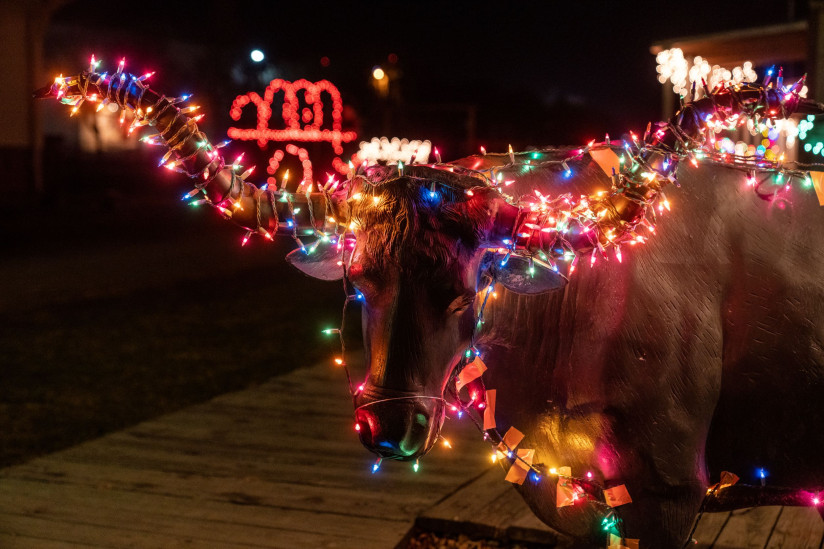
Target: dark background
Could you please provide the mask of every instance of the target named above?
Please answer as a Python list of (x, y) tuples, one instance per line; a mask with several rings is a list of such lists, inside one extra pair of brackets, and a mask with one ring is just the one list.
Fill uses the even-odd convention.
[[(136, 5), (98, 1), (65, 2), (53, 14), (46, 32), (44, 60), (50, 75), (79, 73), (94, 52), (110, 70), (124, 55), (132, 72), (158, 71), (151, 86), (169, 95), (193, 91), (207, 116), (202, 125), (215, 142), (222, 140), (230, 123), (229, 106), (236, 95), (263, 89), (270, 78), (331, 80), (342, 92), (346, 125), (364, 139), (382, 135), (432, 140), (446, 160), (474, 153), (481, 144), (491, 151), (546, 145), (574, 144), (642, 128), (661, 117), (661, 90), (649, 46), (656, 40), (803, 19), (806, 3), (783, 2), (609, 2), (476, 3), (472, 2), (364, 3), (253, 2), (145, 0)], [(241, 233), (208, 210), (187, 208), (178, 199), (190, 187), (183, 177), (153, 167), (162, 153), (155, 149), (109, 153), (83, 153), (60, 135), (46, 135), (43, 188), (35, 194), (12, 182), (6, 185), (6, 214), (0, 218), (3, 251), (0, 266), (0, 465), (17, 462), (305, 365), (328, 359), (337, 350), (319, 331), (338, 323), (343, 293), (337, 284), (314, 282), (287, 268), (283, 258), (292, 244), (254, 241), (240, 248)], [(390, 94), (381, 99), (372, 85), (371, 70), (379, 64), (391, 75)], [(229, 150), (260, 162), (267, 156), (250, 143), (234, 143)], [(43, 107), (46, 119), (64, 120), (68, 109), (52, 101)], [(264, 64), (252, 64), (248, 53), (257, 47), (267, 55)], [(317, 176), (328, 170), (322, 151), (313, 157)], [(355, 311), (349, 334), (355, 348), (359, 337)], [(344, 151), (347, 156), (358, 150), (355, 142)]]
[[(47, 42), (47, 58), (74, 56), (73, 65), (58, 70), (69, 71), (85, 64), (90, 54), (95, 52), (111, 66), (125, 55), (133, 71), (158, 70), (155, 86), (196, 90), (198, 97), (215, 97), (215, 131), (226, 131), (228, 106), (237, 94), (262, 90), (270, 78), (255, 79), (267, 67), (283, 79), (331, 80), (342, 92), (345, 103), (356, 111), (360, 138), (382, 135), (427, 138), (440, 145), (446, 160), (477, 152), (464, 146), (461, 107), (477, 106), (477, 141), (493, 151), (511, 142), (516, 148), (575, 143), (639, 128), (661, 116), (661, 85), (656, 81), (655, 60), (648, 50), (653, 41), (804, 19), (807, 10), (804, 2), (771, 1), (727, 2), (630, 2), (606, 1), (495, 3), (469, 2), (336, 2), (322, 3), (246, 1), (174, 1), (146, 0), (119, 15), (108, 1), (69, 2), (55, 14), (52, 24), (81, 30), (67, 41)], [(379, 101), (371, 85), (372, 67), (393, 68), (399, 75), (387, 101)], [(250, 62), (248, 53), (256, 47), (267, 54), (260, 66)], [(240, 72), (248, 76), (243, 83), (231, 76)], [(195, 45), (193, 56), (185, 44)], [(391, 111), (387, 122), (383, 110)], [(387, 60), (394, 53), (396, 63)]]

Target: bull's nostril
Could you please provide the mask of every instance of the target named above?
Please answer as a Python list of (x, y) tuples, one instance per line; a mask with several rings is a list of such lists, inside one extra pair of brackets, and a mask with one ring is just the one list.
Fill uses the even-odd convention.
[(361, 442), (371, 451), (384, 458), (408, 461), (423, 455), (430, 449), (437, 437), (443, 415), (442, 400), (429, 397), (397, 397), (360, 404), (355, 413), (355, 420)]

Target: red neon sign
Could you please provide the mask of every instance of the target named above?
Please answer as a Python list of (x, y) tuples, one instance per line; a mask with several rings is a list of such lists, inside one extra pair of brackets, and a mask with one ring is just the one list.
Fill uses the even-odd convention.
[[(253, 129), (229, 127), (228, 136), (233, 139), (250, 141), (255, 140), (262, 148), (269, 142), (286, 142), (285, 148), (276, 150), (270, 158), (266, 169), (270, 176), (267, 180), (270, 184), (277, 184), (274, 175), (286, 153), (295, 156), (301, 161), (304, 181), (313, 182), (311, 161), (305, 148), (290, 142), (330, 142), (336, 155), (332, 162), (334, 169), (343, 174), (348, 173), (348, 166), (340, 157), (343, 153), (342, 144), (354, 141), (357, 137), (355, 131), (342, 131), (342, 113), (343, 105), (339, 90), (330, 81), (322, 80), (314, 83), (303, 79), (292, 82), (280, 79), (273, 79), (266, 88), (263, 97), (253, 91), (239, 96), (232, 103), (230, 115), (233, 120), (239, 120), (244, 107), (251, 103), (257, 107), (257, 127)], [(283, 91), (282, 117), (285, 126), (282, 130), (269, 128), (275, 94)], [(331, 129), (322, 127), (324, 122), (323, 101), (321, 95), (324, 91), (332, 100), (332, 114)], [(302, 89), (305, 106), (301, 110), (298, 94)]]

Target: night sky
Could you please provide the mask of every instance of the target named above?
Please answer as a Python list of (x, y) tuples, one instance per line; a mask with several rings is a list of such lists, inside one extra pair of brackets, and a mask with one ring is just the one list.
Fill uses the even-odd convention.
[[(266, 52), (269, 69), (282, 79), (329, 79), (341, 89), (345, 103), (357, 110), (362, 138), (384, 131), (411, 138), (453, 139), (464, 119), (449, 110), (418, 116), (422, 106), (476, 105), (477, 109), (477, 139), (494, 147), (511, 142), (519, 146), (577, 143), (585, 139), (642, 128), (647, 121), (660, 119), (660, 84), (656, 81), (655, 60), (648, 47), (659, 40), (783, 22), (806, 16), (806, 2), (690, 2), (688, 8), (678, 8), (674, 2), (559, 2), (513, 3), (433, 2), (399, 3), (204, 1), (171, 2), (144, 0), (138, 9), (116, 13), (110, 2), (94, 1), (71, 2), (56, 13), (53, 22), (90, 29), (74, 39), (79, 63), (91, 50), (110, 60), (123, 55), (159, 70), (158, 80), (217, 93), (215, 101), (225, 112), (235, 95), (264, 87), (230, 81), (231, 70), (251, 71), (249, 53), (255, 47)], [(374, 65), (388, 66), (388, 55), (396, 54), (400, 88), (389, 123), (379, 117), (369, 75)], [(194, 60), (182, 43), (197, 44), (208, 51), (207, 59)], [(226, 118), (215, 128), (225, 131)], [(323, 56), (329, 59), (328, 67), (320, 65)]]

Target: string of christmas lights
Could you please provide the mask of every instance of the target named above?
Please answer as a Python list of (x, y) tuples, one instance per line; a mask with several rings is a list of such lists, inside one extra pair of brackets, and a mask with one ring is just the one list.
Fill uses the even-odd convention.
[[(428, 180), (430, 199), (439, 200), (445, 188), (470, 195), (480, 189), (494, 189), (510, 204), (519, 209), (510, 237), (496, 247), (504, 266), (513, 255), (527, 259), (529, 275), (534, 275), (536, 265), (553, 270), (566, 279), (574, 273), (579, 258), (587, 256), (592, 265), (609, 253), (622, 262), (621, 245), (644, 244), (655, 231), (658, 216), (671, 209), (663, 189), (678, 184), (676, 173), (679, 163), (686, 160), (696, 167), (703, 161), (745, 172), (748, 184), (765, 199), (776, 199), (798, 181), (805, 188), (813, 187), (824, 204), (824, 192), (808, 171), (814, 167), (758, 155), (737, 155), (716, 146), (718, 132), (734, 129), (752, 120), (759, 132), (796, 112), (823, 112), (824, 106), (799, 97), (805, 79), (784, 87), (781, 71), (773, 83), (769, 73), (762, 84), (721, 82), (711, 91), (704, 82), (703, 98), (684, 105), (671, 121), (648, 127), (642, 139), (631, 133), (628, 141), (592, 143), (559, 156), (554, 149), (524, 153), (507, 152), (508, 161), (484, 170), (441, 162), (436, 148), (437, 163), (424, 165), (427, 169), (444, 170), (477, 179), (477, 185), (462, 189), (404, 172), (404, 163), (397, 163), (397, 178)], [(383, 182), (371, 181), (367, 167), (348, 165), (348, 178), (342, 182), (331, 176), (324, 185), (305, 179), (294, 192), (288, 190), (288, 170), (279, 187), (272, 178), (259, 187), (247, 181), (255, 168), (243, 169), (241, 156), (228, 165), (219, 151), (227, 142), (213, 146), (196, 125), (203, 115), (189, 116), (198, 106), (177, 107), (191, 96), (167, 98), (151, 91), (145, 82), (153, 73), (136, 76), (123, 72), (125, 59), (112, 75), (96, 73), (99, 63), (93, 56), (88, 70), (74, 77), (58, 77), (52, 86), (38, 92), (38, 96), (51, 95), (72, 106), (72, 116), (85, 101), (98, 103), (98, 110), (112, 102), (122, 109), (121, 124), (131, 111), (130, 132), (143, 126), (154, 126), (159, 132), (141, 141), (169, 148), (158, 164), (196, 179), (195, 188), (183, 197), (193, 205), (208, 204), (246, 229), (243, 245), (256, 233), (270, 240), (277, 234), (290, 234), (304, 255), (320, 254), (335, 258), (342, 273), (346, 296), (339, 328), (324, 330), (339, 335), (340, 353), (334, 362), (344, 368), (353, 400), (364, 386), (354, 387), (345, 358), (345, 313), (350, 304), (364, 298), (349, 282), (345, 272), (352, 261), (355, 235), (359, 228), (351, 213), (359, 209), (381, 206)], [(534, 451), (519, 447), (524, 435), (513, 428), (501, 436), (494, 423), (494, 390), (485, 391), (481, 377), (486, 368), (475, 342), (483, 327), (483, 312), (490, 295), (495, 295), (494, 276), (476, 312), (475, 326), (470, 345), (452, 375), (448, 391), (456, 415), (469, 417), (493, 448), (492, 461), (509, 460), (508, 481), (522, 483), (527, 478), (536, 483), (547, 477), (556, 479), (559, 507), (585, 501), (603, 507), (603, 530), (623, 541), (625, 536), (614, 508), (632, 501), (623, 485), (605, 488), (595, 481), (591, 472), (576, 477), (568, 467), (550, 468), (533, 461)], [(510, 196), (507, 191), (513, 181), (504, 179), (507, 170), (538, 168), (557, 170), (564, 178), (574, 175), (570, 164), (585, 162), (587, 157), (599, 165), (612, 180), (611, 189), (591, 195), (546, 197), (536, 190), (532, 196)], [(769, 173), (777, 184), (770, 193), (761, 193), (755, 173)], [(723, 481), (707, 491), (706, 503), (729, 485)], [(470, 387), (470, 401), (461, 400), (460, 388)], [(809, 503), (819, 506), (822, 496), (814, 493)], [(313, 236), (316, 241), (306, 246), (300, 236)], [(290, 123), (295, 124), (297, 113), (290, 113)], [(380, 468), (380, 458), (373, 466), (373, 473)]]

